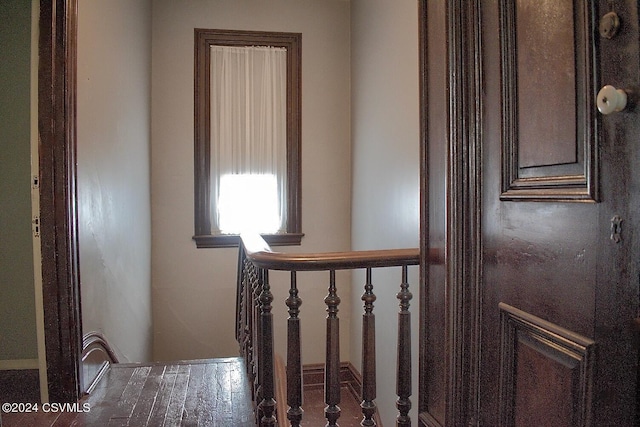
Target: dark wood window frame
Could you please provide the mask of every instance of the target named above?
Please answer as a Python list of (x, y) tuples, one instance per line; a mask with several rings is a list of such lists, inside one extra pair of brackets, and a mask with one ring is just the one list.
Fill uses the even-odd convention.
[(195, 109), (194, 113), (195, 209), (195, 234), (193, 238), (198, 248), (231, 247), (239, 245), (239, 235), (231, 235), (211, 234), (210, 143), (210, 47), (214, 45), (223, 46), (270, 46), (287, 48), (287, 142), (287, 224), (285, 233), (269, 234), (262, 235), (270, 245), (299, 245), (303, 234), (301, 230), (301, 40), (301, 33), (268, 32), (201, 29), (195, 29), (194, 99)]

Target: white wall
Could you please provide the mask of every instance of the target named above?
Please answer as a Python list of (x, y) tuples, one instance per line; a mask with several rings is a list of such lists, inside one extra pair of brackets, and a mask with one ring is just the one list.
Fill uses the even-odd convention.
[[(194, 54), (194, 28), (302, 32), (302, 227), (305, 234), (301, 247), (280, 250), (312, 252), (350, 249), (350, 235), (349, 2), (342, 0), (184, 0), (153, 0), (152, 101), (152, 202), (153, 220), (152, 267), (154, 330), (154, 359), (161, 360), (219, 357), (239, 355), (234, 336), (237, 249), (197, 249), (191, 238), (194, 232), (193, 72)], [(301, 315), (303, 326), (303, 363), (315, 363), (324, 361), (324, 327), (326, 314), (323, 299), (327, 292), (328, 274), (305, 274), (298, 277), (302, 300)], [(271, 282), (275, 293), (274, 310), (276, 317), (276, 351), (285, 355), (284, 328), (288, 275), (271, 274)], [(350, 294), (350, 276), (342, 274), (338, 285), (342, 302), (343, 360), (349, 355), (349, 320)]]
[[(419, 108), (418, 85), (418, 23), (417, 2), (413, 0), (351, 0), (352, 74), (352, 97), (351, 104), (353, 149), (352, 246), (354, 250), (419, 247)], [(394, 296), (399, 289), (401, 278), (399, 269), (374, 270), (373, 278), (374, 290), (377, 297), (375, 307), (377, 334), (377, 402), (384, 426), (395, 425), (395, 380), (398, 299)], [(359, 369), (361, 362), (361, 321), (364, 274), (358, 273), (353, 277), (351, 362)], [(418, 280), (418, 267), (410, 269), (410, 281), (413, 298), (411, 307), (413, 334), (413, 407), (417, 408)], [(412, 422), (417, 423), (415, 408), (412, 412)]]
[[(303, 32), (302, 156), (303, 160), (303, 245), (282, 250), (307, 252), (418, 246), (419, 213), (417, 4), (412, 0), (392, 2), (384, 0), (270, 0), (153, 0), (151, 27), (152, 100), (151, 123), (151, 157), (153, 356), (157, 361), (238, 355), (238, 346), (234, 339), (236, 249), (196, 249), (193, 239), (193, 28), (207, 28)], [(83, 307), (85, 311), (101, 301), (113, 301), (97, 315), (120, 314), (121, 307), (150, 307), (141, 294), (123, 302), (116, 283), (145, 282), (144, 273), (134, 279), (121, 273), (131, 270), (127, 259), (147, 248), (127, 247), (125, 234), (140, 231), (123, 215), (130, 204), (145, 197), (128, 186), (144, 177), (143, 170), (134, 175), (130, 164), (143, 165), (144, 133), (145, 96), (138, 86), (123, 85), (117, 94), (106, 91), (79, 64), (79, 87), (93, 90), (93, 99), (110, 100), (114, 96), (132, 96), (136, 103), (119, 102), (124, 113), (109, 124), (102, 123), (102, 112), (95, 110), (84, 131), (92, 142), (85, 167), (80, 157), (81, 186), (91, 189), (81, 201), (81, 214), (85, 211), (84, 236), (93, 246), (91, 269), (105, 272), (98, 289), (111, 289), (113, 294), (88, 296), (83, 287)], [(395, 368), (395, 336), (399, 271), (374, 273), (378, 335), (378, 403), (385, 425), (394, 425), (395, 414)], [(301, 274), (304, 364), (324, 361), (325, 296), (328, 274)], [(351, 298), (350, 275), (339, 275), (343, 360), (349, 359), (359, 368), (362, 274), (356, 274)], [(123, 36), (136, 54), (125, 60), (138, 64), (138, 72), (144, 73), (145, 53), (131, 20), (140, 32), (148, 24), (137, 4), (120, 0), (121, 22), (110, 27)], [(284, 327), (287, 275), (273, 274), (276, 322), (276, 351), (284, 355)], [(103, 72), (118, 80), (126, 79), (112, 64), (124, 59), (110, 56), (110, 46), (94, 49), (100, 40), (83, 39), (81, 32), (80, 43), (88, 52), (102, 51)], [(412, 306), (414, 330), (418, 325), (417, 267), (410, 276), (414, 298)], [(105, 163), (122, 165), (128, 176), (106, 171)], [(134, 320), (128, 312), (127, 324), (149, 325), (147, 317)], [(118, 133), (131, 127), (138, 136), (120, 137)], [(90, 24), (95, 32), (100, 26), (103, 13)], [(115, 241), (125, 250), (122, 254), (111, 253)], [(127, 156), (120, 156), (125, 142), (138, 148), (127, 148)], [(109, 103), (93, 102), (93, 108), (107, 108)], [(128, 121), (131, 115), (138, 116), (134, 125)], [(417, 348), (413, 370), (417, 373)], [(136, 236), (135, 241), (144, 242), (144, 236)], [(117, 331), (127, 337), (133, 332)], [(412, 399), (417, 407), (417, 390)]]
[(145, 361), (151, 359), (152, 337), (150, 267), (151, 249), (150, 220), (150, 143), (151, 1), (109, 0), (80, 0), (78, 14), (78, 111), (77, 126), (80, 268), (83, 332), (99, 331), (104, 333), (123, 361)]

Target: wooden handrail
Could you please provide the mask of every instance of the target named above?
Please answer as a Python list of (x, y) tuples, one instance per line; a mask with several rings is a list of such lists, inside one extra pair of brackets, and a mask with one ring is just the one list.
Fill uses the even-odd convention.
[[(375, 426), (376, 403), (375, 316), (373, 309), (376, 298), (371, 280), (372, 268), (401, 267), (402, 273), (399, 291), (396, 296), (399, 301), (398, 324), (397, 392), (398, 426), (407, 427), (412, 424), (409, 416), (411, 388), (411, 317), (409, 308), (412, 297), (407, 280), (407, 266), (418, 265), (422, 259), (419, 249), (403, 249), (313, 253), (286, 253), (274, 252), (259, 234), (242, 234), (239, 251), (236, 336), (247, 364), (247, 369), (253, 384), (253, 399), (256, 405), (256, 423), (260, 426), (274, 426), (286, 417), (293, 427), (300, 427), (303, 413), (302, 404), (302, 391), (300, 306), (302, 302), (302, 293), (297, 286), (296, 273), (302, 271), (329, 271), (328, 293), (324, 300), (326, 308), (325, 416), (328, 426), (336, 426), (340, 415), (339, 350), (339, 308), (340, 300), (336, 283), (336, 270), (366, 269), (366, 282), (363, 296), (363, 347), (362, 370), (363, 382), (361, 407), (363, 416), (362, 425)], [(276, 413), (274, 377), (272, 293), (268, 274), (271, 269), (291, 272), (289, 296), (286, 301), (289, 315), (287, 322), (287, 404), (289, 408), (284, 414), (282, 408)], [(431, 249), (426, 260), (430, 264), (444, 264), (443, 250)]]
[[(299, 271), (315, 271), (388, 267), (410, 265), (418, 265), (420, 261), (420, 253), (418, 248), (406, 249), (374, 250), (342, 252), (308, 253), (288, 253), (274, 252), (258, 234), (243, 234), (241, 238), (248, 258), (258, 267), (270, 270)], [(440, 264), (445, 261), (440, 249), (430, 249), (428, 260), (429, 264)]]
[(119, 362), (117, 355), (109, 344), (104, 335), (97, 331), (93, 331), (83, 335), (82, 348), (82, 355), (83, 383), (83, 391), (87, 393), (91, 393), (100, 380), (109, 368), (110, 364)]
[(105, 354), (108, 358), (111, 363), (119, 363), (118, 357), (115, 352), (112, 348), (103, 334), (99, 332), (95, 331), (91, 331), (83, 336), (82, 345), (82, 360), (84, 361), (93, 348), (100, 348)]

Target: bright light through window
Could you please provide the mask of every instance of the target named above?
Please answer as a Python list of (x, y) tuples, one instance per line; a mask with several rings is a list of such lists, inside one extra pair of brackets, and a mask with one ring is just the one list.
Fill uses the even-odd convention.
[(280, 222), (277, 183), (276, 176), (272, 174), (231, 174), (222, 176), (220, 180), (219, 198), (217, 203), (219, 218), (220, 231), (225, 234), (238, 234), (249, 231), (263, 233), (275, 233), (279, 231)]

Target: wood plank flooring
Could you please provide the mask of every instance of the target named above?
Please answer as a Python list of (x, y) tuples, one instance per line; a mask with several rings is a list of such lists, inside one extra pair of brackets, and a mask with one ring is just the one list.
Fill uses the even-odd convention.
[(92, 394), (83, 398), (77, 405), (77, 411), (65, 412), (44, 412), (41, 404), (38, 413), (12, 414), (2, 413), (2, 427), (23, 426), (102, 426), (230, 426), (247, 427), (254, 426), (251, 396), (243, 361), (239, 358), (227, 358), (143, 365), (133, 364), (113, 364)]
[[(304, 389), (304, 415), (301, 425), (305, 427), (322, 427), (326, 425), (326, 420), (324, 410), (326, 405), (324, 402), (324, 390), (320, 387), (312, 387)], [(360, 403), (352, 393), (347, 386), (341, 386), (341, 403), (338, 405), (341, 409), (341, 415), (338, 421), (339, 427), (360, 427), (360, 423), (362, 418)], [(382, 426), (377, 419), (378, 426)]]
[[(12, 427), (127, 426), (143, 427), (180, 426), (248, 427), (254, 426), (253, 409), (250, 390), (243, 360), (239, 357), (149, 364), (113, 364), (90, 395), (84, 397), (66, 411), (45, 411), (42, 405), (38, 404), (38, 412), (26, 413), (0, 413), (0, 427)], [(322, 384), (310, 384), (305, 386), (303, 426), (318, 427), (327, 424), (324, 415), (324, 393)], [(341, 416), (338, 422), (343, 427), (358, 427), (362, 418), (358, 399), (347, 385), (341, 387)]]

